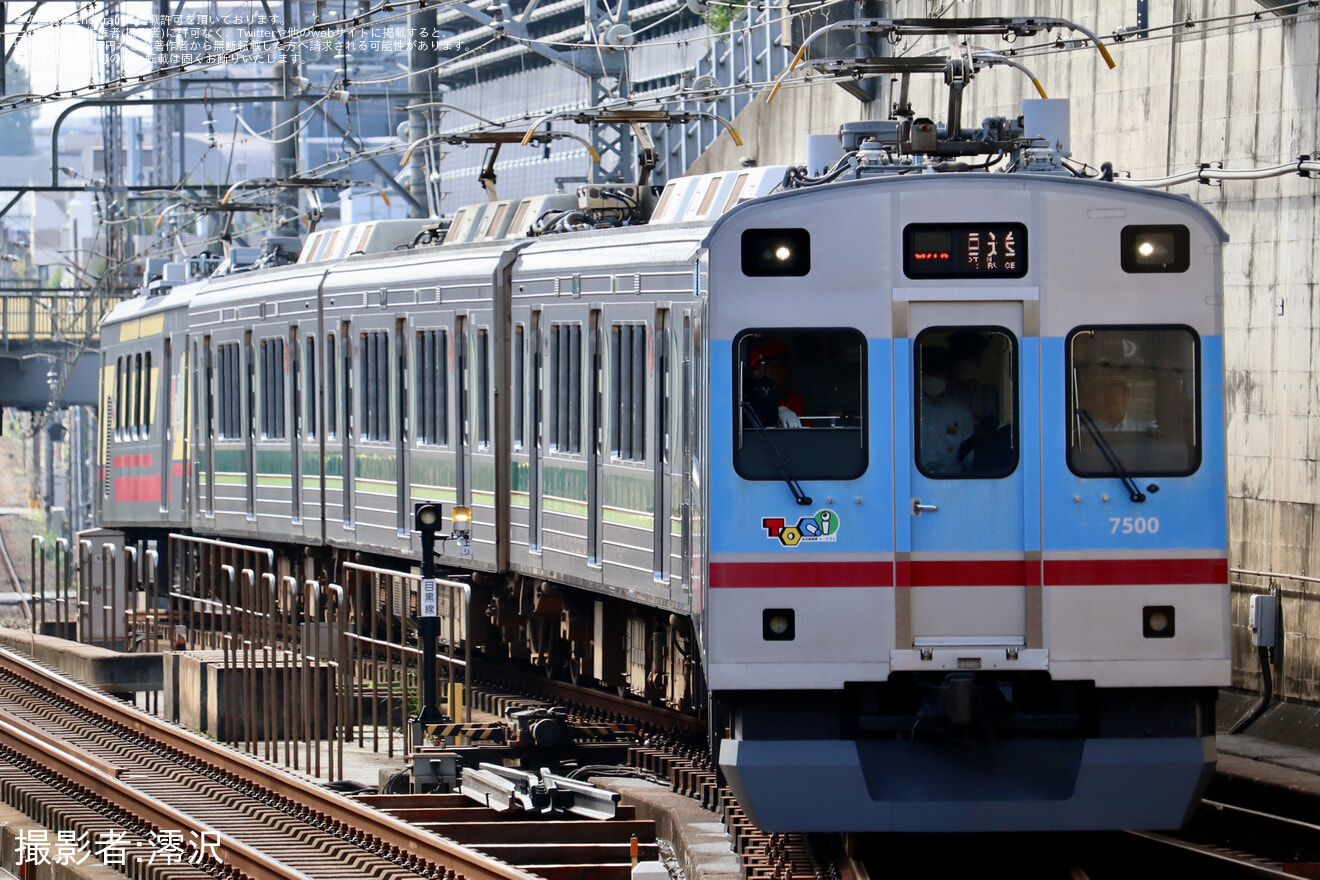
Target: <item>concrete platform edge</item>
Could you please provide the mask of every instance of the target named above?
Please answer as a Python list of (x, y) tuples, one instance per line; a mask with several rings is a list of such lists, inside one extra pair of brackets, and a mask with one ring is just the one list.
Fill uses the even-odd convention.
[(742, 873), (740, 860), (732, 850), (727, 831), (717, 817), (686, 796), (674, 792), (662, 786), (641, 779), (591, 778), (592, 783), (620, 794), (622, 803), (635, 806), (637, 818), (655, 821), (657, 837), (670, 841), (688, 880), (739, 880)]

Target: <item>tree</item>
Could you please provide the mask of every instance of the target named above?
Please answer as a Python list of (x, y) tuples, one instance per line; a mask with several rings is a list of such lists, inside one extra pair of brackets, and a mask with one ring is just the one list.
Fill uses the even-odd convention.
[[(7, 111), (0, 122), (0, 155), (31, 155), (34, 145), (32, 126), (37, 112), (35, 107)], [(30, 89), (27, 71), (12, 60), (5, 66), (5, 95), (16, 95), (24, 93)]]

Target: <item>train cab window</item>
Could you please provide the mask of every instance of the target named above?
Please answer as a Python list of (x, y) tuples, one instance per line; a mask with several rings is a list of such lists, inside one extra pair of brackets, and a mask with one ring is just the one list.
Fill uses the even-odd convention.
[(1068, 462), (1072, 471), (1082, 477), (1177, 476), (1193, 473), (1200, 464), (1199, 398), (1199, 339), (1190, 328), (1178, 326), (1138, 327), (1085, 327), (1074, 330), (1066, 340), (1068, 415)]
[(765, 328), (743, 331), (733, 340), (735, 420), (734, 464), (736, 472), (745, 479), (762, 480), (852, 479), (863, 475), (868, 465), (866, 402), (866, 340), (858, 330), (844, 328)]
[(917, 336), (914, 347), (914, 410), (916, 463), (921, 473), (931, 478), (1003, 478), (1017, 468), (1019, 453), (1017, 405), (1017, 353), (1015, 337), (1007, 329), (990, 327), (941, 327), (924, 330)]

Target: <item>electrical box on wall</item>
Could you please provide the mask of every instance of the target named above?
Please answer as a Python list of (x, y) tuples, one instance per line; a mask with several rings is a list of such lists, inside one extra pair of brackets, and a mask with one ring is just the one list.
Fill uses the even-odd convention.
[(1253, 647), (1276, 647), (1277, 596), (1273, 595), (1252, 595), (1250, 601), (1248, 626), (1250, 631)]

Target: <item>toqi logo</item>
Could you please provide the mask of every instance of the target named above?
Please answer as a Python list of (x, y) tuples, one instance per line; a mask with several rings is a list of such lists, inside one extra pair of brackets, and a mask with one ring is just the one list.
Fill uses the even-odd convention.
[(839, 517), (833, 510), (826, 509), (818, 511), (813, 517), (803, 517), (794, 525), (789, 525), (784, 517), (764, 517), (761, 524), (770, 539), (778, 540), (783, 546), (794, 547), (802, 543), (815, 542), (836, 542), (839, 528)]

